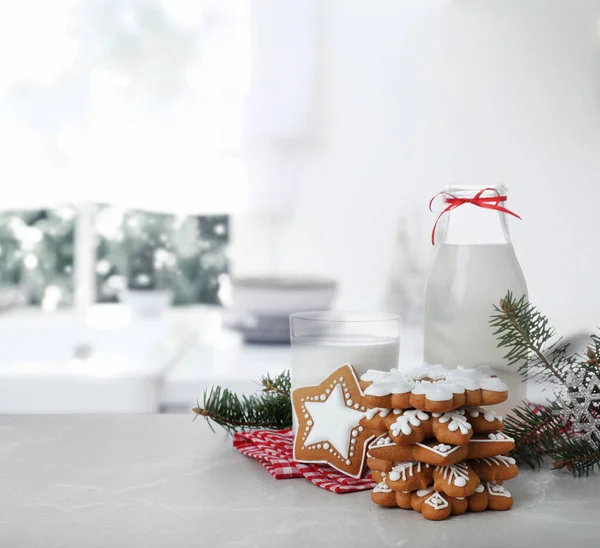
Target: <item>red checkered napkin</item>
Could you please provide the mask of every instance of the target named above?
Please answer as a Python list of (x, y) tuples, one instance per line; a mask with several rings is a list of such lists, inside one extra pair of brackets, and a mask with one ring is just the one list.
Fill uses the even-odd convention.
[(306, 464), (295, 462), (292, 457), (293, 453), (293, 433), (291, 429), (277, 431), (269, 430), (259, 430), (235, 433), (233, 439), (233, 446), (244, 455), (257, 459), (266, 470), (276, 479), (284, 479), (304, 477), (317, 486), (335, 493), (347, 493), (372, 489), (375, 485), (369, 476), (359, 479), (350, 478), (327, 465)]

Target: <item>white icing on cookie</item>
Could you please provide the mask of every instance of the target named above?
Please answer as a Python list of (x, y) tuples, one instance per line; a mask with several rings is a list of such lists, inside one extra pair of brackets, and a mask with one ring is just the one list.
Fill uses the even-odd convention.
[(481, 484), (477, 486), (475, 490), (475, 493), (481, 493), (483, 492), (485, 488), (483, 484)]
[(443, 457), (446, 457), (461, 447), (462, 446), (453, 446), (445, 444), (438, 444), (434, 446), (430, 446), (420, 443), (415, 444), (433, 452)]
[(449, 505), (448, 501), (444, 498), (443, 498), (439, 492), (434, 492), (431, 496), (424, 501), (424, 504), (427, 504), (432, 507), (436, 510), (446, 509)]
[(491, 482), (487, 482), (487, 487), (488, 491), (491, 496), (499, 496), (508, 498), (511, 497), (510, 492), (500, 485), (497, 485)]
[(433, 492), (435, 487), (431, 486), (424, 489), (421, 489), (416, 491), (417, 496), (422, 497), (423, 497)]
[(318, 442), (330, 442), (344, 459), (348, 459), (353, 428), (357, 426), (363, 413), (347, 407), (344, 397), (341, 384), (337, 384), (324, 401), (310, 402), (305, 402), (306, 410), (311, 416), (314, 423), (302, 444), (306, 446), (314, 445)]
[(425, 364), (423, 367), (427, 369), (427, 373), (426, 377), (434, 380), (438, 380), (442, 379), (447, 378), (449, 370), (441, 364), (435, 364), (431, 365)]
[(395, 381), (393, 380), (380, 380), (382, 381), (377, 381), (367, 387), (365, 391), (364, 390), (365, 395), (381, 397), (384, 396), (388, 396), (394, 394), (402, 394), (410, 392), (414, 386), (414, 382), (410, 381), (400, 380)]
[(394, 466), (390, 472), (389, 472), (388, 476), (391, 481), (399, 481), (401, 477), (404, 482), (407, 478), (407, 472), (410, 477), (414, 476), (414, 470), (416, 467), (416, 472), (419, 473), (421, 472), (423, 466), (429, 469), (429, 464), (419, 462), (411, 461), (405, 461)]
[(388, 493), (392, 492), (392, 490), (385, 482), (381, 482), (376, 485), (373, 490), (374, 494), (379, 492), (384, 493)]
[(425, 421), (430, 419), (430, 416), (425, 412), (418, 410), (406, 410), (403, 414), (398, 417), (394, 423), (390, 427), (393, 436), (397, 437), (401, 433), (408, 436), (413, 432), (411, 426), (417, 427), (421, 426), (421, 421)]
[(435, 381), (437, 382), (425, 381), (417, 382), (415, 387), (413, 388), (412, 393), (416, 395), (425, 395), (426, 398), (431, 401), (447, 401), (452, 399), (455, 394), (460, 394), (464, 393), (464, 388), (457, 384), (446, 380)]
[(489, 433), (487, 438), (473, 438), (469, 441), (471, 442), (514, 442), (514, 439), (508, 436), (501, 432), (497, 432), (495, 433)]
[(465, 487), (469, 478), (468, 467), (465, 463), (461, 462), (450, 466), (446, 466), (438, 467), (437, 469), (442, 475), (443, 479), (448, 481), (449, 483), (453, 482), (455, 486), (460, 487)]
[(492, 377), (487, 379), (482, 379), (480, 383), (481, 385), (481, 389), (489, 391), (498, 392), (507, 392), (508, 388), (506, 384), (502, 382), (498, 377)]
[(491, 441), (514, 441), (514, 439), (508, 436), (501, 432), (496, 432), (498, 433), (489, 433), (487, 438)]
[(388, 372), (369, 370), (361, 377), (362, 381), (371, 383), (365, 391), (365, 395), (378, 396), (386, 396), (411, 392), (417, 395), (425, 395), (430, 401), (446, 401), (452, 399), (454, 394), (463, 394), (465, 390), (475, 390), (482, 389), (499, 392), (508, 391), (506, 385), (495, 376), (495, 372), (487, 366), (482, 366), (472, 369), (468, 369), (460, 366), (452, 370), (448, 370), (439, 365), (429, 366), (423, 366), (400, 371), (394, 368)]
[(395, 445), (391, 438), (385, 434), (382, 434), (371, 443), (370, 447), (381, 447)]
[(420, 381), (415, 383), (412, 390), (412, 393), (418, 395), (422, 395), (426, 394), (428, 389), (433, 385), (433, 381), (427, 381), (423, 380), (425, 381)]
[(494, 420), (503, 421), (503, 417), (496, 414), (494, 410), (481, 407), (473, 407), (469, 408), (466, 408), (466, 411), (471, 417), (476, 418), (482, 415), (487, 422), (493, 422)]
[(471, 424), (467, 420), (464, 410), (456, 410), (441, 414), (434, 414), (439, 420), (439, 422), (443, 424), (448, 423), (448, 429), (453, 432), (460, 429), (461, 434), (466, 435), (472, 428)]
[(478, 462), (483, 462), (489, 466), (496, 465), (500, 465), (504, 464), (506, 467), (510, 467), (510, 465), (516, 464), (516, 460), (511, 457), (503, 455), (498, 455), (498, 456), (482, 458), (474, 459)]
[(363, 418), (365, 418), (368, 420), (372, 420), (378, 414), (381, 418), (385, 418), (391, 411), (391, 409), (382, 408), (378, 408), (376, 407), (374, 408), (369, 409), (363, 414)]

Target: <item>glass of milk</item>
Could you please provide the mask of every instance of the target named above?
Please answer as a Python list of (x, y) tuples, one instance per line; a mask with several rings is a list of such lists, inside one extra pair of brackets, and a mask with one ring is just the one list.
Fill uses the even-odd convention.
[(359, 377), (369, 369), (388, 370), (398, 366), (400, 345), (401, 317), (391, 313), (352, 312), (347, 311), (315, 311), (290, 314), (290, 323), (292, 354), (292, 389), (299, 387), (319, 384), (338, 367), (345, 364), (353, 365)]
[[(439, 245), (426, 285), (424, 312), (424, 360), (431, 364), (441, 364), (452, 368), (458, 365), (473, 367), (485, 364), (493, 367), (509, 388), (509, 398), (500, 411), (505, 412), (516, 406), (526, 395), (526, 384), (522, 382), (516, 366), (508, 367), (505, 359), (506, 349), (497, 349), (497, 341), (489, 324), (490, 316), (495, 312), (493, 307), (510, 289), (517, 298), (527, 294), (526, 282), (511, 242), (507, 224), (507, 214), (466, 203), (445, 214), (446, 228), (442, 238), (436, 241)], [(474, 197), (482, 187), (450, 187), (447, 192), (456, 197)], [(482, 197), (506, 196), (506, 187), (499, 186), (493, 191), (486, 191)], [(509, 208), (505, 200), (499, 204), (505, 208)]]

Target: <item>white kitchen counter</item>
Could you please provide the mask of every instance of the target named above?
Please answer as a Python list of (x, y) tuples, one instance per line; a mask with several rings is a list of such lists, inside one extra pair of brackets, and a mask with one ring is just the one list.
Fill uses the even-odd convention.
[(185, 412), (190, 410), (202, 396), (204, 390), (214, 385), (219, 385), (239, 393), (250, 394), (259, 389), (258, 381), (266, 373), (277, 374), (291, 367), (291, 348), (287, 345), (245, 345), (236, 333), (223, 331), (218, 333), (210, 340), (201, 340), (192, 345), (176, 364), (166, 372), (163, 383), (161, 401), (163, 410), (174, 412)]
[(224, 546), (273, 547), (384, 547), (533, 548), (596, 547), (600, 538), (600, 476), (576, 480), (565, 472), (533, 472), (526, 469), (508, 485), (516, 503), (511, 511), (468, 514), (439, 522), (427, 522), (417, 512), (381, 508), (371, 503), (368, 492), (338, 495), (319, 489), (304, 479), (274, 480), (257, 462), (238, 453), (221, 431), (214, 435), (202, 421), (193, 421), (191, 415), (103, 416), (0, 416), (0, 546), (8, 548), (99, 548), (220, 547)]
[(14, 309), (0, 316), (0, 413), (119, 413), (154, 412), (158, 411), (162, 388), (162, 381), (167, 370), (177, 362), (198, 339), (197, 330), (191, 327), (185, 309), (161, 317), (135, 318), (126, 307), (115, 305), (98, 305), (83, 313), (73, 310), (63, 310), (47, 313), (35, 308)]

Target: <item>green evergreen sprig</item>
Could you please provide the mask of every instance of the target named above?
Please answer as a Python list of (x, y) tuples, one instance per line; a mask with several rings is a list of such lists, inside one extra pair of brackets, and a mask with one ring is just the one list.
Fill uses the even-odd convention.
[(292, 427), (291, 386), (291, 380), (290, 371), (288, 370), (276, 376), (266, 375), (261, 378), (260, 383), (263, 391), (249, 396), (236, 394), (228, 389), (216, 386), (204, 391), (203, 405), (198, 404), (193, 410), (196, 415), (204, 417), (212, 429), (212, 422), (216, 423), (230, 433), (237, 431), (252, 429), (271, 429), (278, 430)]
[[(507, 349), (506, 359), (510, 365), (516, 365), (524, 379), (536, 378), (554, 383), (557, 388), (567, 389), (567, 378), (570, 370), (583, 367), (588, 378), (599, 377), (600, 336), (593, 334), (584, 356), (569, 352), (569, 343), (561, 342), (547, 318), (523, 297), (517, 299), (509, 292), (499, 303), (490, 322), (498, 339), (498, 346)], [(600, 439), (593, 433), (589, 439), (574, 435), (571, 427), (574, 419), (558, 400), (547, 405), (533, 408), (526, 403), (512, 410), (512, 416), (506, 417), (504, 431), (515, 440), (514, 457), (534, 468), (539, 468), (545, 457), (552, 458), (555, 469), (568, 469), (575, 477), (587, 475), (600, 466)]]
[(490, 326), (495, 329), (494, 335), (498, 338), (498, 346), (509, 349), (505, 357), (509, 365), (517, 365), (519, 373), (526, 379), (536, 378), (547, 381), (564, 383), (566, 379), (566, 373), (574, 362), (576, 357), (568, 354), (568, 343), (564, 344), (556, 336), (555, 328), (550, 325), (549, 319), (536, 309), (524, 296), (517, 300), (510, 291), (500, 302), (498, 306), (494, 306), (495, 312), (490, 322)]
[(512, 453), (514, 457), (535, 469), (541, 466), (545, 457), (551, 454), (556, 445), (557, 441), (567, 437), (563, 420), (557, 413), (558, 407), (554, 404), (533, 410), (530, 406), (524, 405), (512, 409), (511, 414), (505, 417), (503, 432), (515, 439), (515, 448)]

